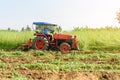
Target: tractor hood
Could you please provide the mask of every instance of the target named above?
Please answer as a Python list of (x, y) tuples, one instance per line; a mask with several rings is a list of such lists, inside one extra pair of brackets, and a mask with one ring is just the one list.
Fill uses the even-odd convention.
[(65, 40), (70, 40), (74, 37), (72, 35), (68, 34), (59, 34), (55, 33), (53, 36), (54, 39), (58, 39)]

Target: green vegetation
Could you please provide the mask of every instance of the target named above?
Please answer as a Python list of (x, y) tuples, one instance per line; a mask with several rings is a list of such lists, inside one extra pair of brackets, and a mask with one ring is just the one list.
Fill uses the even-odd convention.
[(31, 31), (21, 31), (23, 32), (15, 31), (10, 31), (4, 30), (0, 30), (0, 49), (11, 50), (12, 49), (16, 49), (20, 44), (25, 43), (26, 43), (28, 39), (33, 37), (33, 32)]
[[(77, 37), (78, 44), (80, 48), (80, 50), (85, 51), (101, 50), (114, 51), (120, 51), (120, 28), (117, 28), (108, 27), (104, 28), (95, 29), (87, 28), (74, 28), (74, 30), (66, 32), (63, 33), (73, 34), (71, 35), (76, 35)], [(0, 42), (0, 49), (10, 50), (12, 49), (16, 49), (20, 44), (25, 43), (26, 43), (29, 38), (32, 38), (33, 40), (34, 35), (33, 37), (34, 32), (32, 31), (14, 31), (0, 30), (0, 37), (1, 35)]]
[(104, 28), (97, 29), (83, 28), (76, 28), (73, 30), (69, 32), (64, 32), (62, 33), (66, 33), (78, 36), (77, 37), (78, 44), (79, 46), (81, 51), (71, 51), (70, 54), (61, 54), (60, 52), (48, 51), (44, 51), (30, 50), (26, 52), (19, 51), (13, 49), (17, 49), (20, 44), (25, 43), (26, 43), (29, 38), (33, 38), (34, 36), (33, 37), (34, 32), (32, 31), (13, 31), (9, 30), (9, 31), (4, 30), (0, 30), (0, 74), (0, 78), (3, 79), (17, 80), (18, 79), (25, 80), (36, 79), (34, 78), (38, 76), (34, 76), (43, 74), (41, 72), (51, 73), (56, 72), (54, 73), (61, 72), (67, 72), (71, 71), (80, 72), (120, 72), (120, 52), (119, 54), (120, 48), (120, 36), (119, 38), (120, 32), (120, 28), (114, 28), (108, 27)]
[(120, 51), (120, 36), (119, 38), (120, 34), (120, 28), (115, 28), (109, 27), (103, 28), (93, 29), (89, 28), (85, 27), (87, 28), (76, 28), (72, 31), (66, 33), (72, 34), (77, 36), (78, 43), (81, 50), (85, 51), (94, 50), (105, 50), (105, 51), (107, 50), (112, 51), (116, 51), (116, 50)]

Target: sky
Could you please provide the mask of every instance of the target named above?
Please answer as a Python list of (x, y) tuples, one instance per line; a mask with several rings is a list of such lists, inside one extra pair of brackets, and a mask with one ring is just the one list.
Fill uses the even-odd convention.
[(53, 23), (57, 24), (63, 28), (63, 30), (72, 30), (74, 26), (75, 27), (83, 27), (87, 26), (93, 28), (97, 28), (107, 26), (120, 26), (116, 18), (116, 12), (119, 11), (120, 7), (120, 0), (0, 0), (0, 29), (6, 29), (8, 28), (20, 30), (22, 27), (26, 27), (26, 25), (29, 25), (31, 27), (33, 22), (40, 22), (38, 21)]

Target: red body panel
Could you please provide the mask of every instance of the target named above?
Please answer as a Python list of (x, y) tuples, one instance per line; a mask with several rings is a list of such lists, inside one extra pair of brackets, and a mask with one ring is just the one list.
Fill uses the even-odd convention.
[(66, 34), (54, 34), (53, 37), (55, 39), (67, 40), (71, 40), (72, 39), (72, 35)]
[(50, 38), (49, 40), (49, 36), (48, 38), (45, 34), (37, 33), (34, 35), (39, 36), (43, 36), (47, 38), (49, 43), (53, 46), (51, 47), (55, 47), (58, 48), (59, 47), (58, 44), (58, 40), (72, 40), (71, 48), (73, 49), (77, 49), (77, 47), (76, 36), (72, 37), (72, 35), (68, 34), (59, 34), (55, 33), (53, 36), (53, 39), (56, 39), (56, 43), (52, 44), (54, 43), (51, 43)]

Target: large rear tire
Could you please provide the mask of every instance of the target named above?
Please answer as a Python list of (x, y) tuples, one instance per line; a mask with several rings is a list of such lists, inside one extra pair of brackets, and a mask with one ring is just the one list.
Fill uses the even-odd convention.
[(60, 46), (60, 51), (63, 53), (69, 53), (71, 49), (71, 47), (68, 43), (64, 42), (65, 43), (61, 43)]
[(48, 42), (48, 40), (44, 37), (40, 36), (42, 37), (37, 37), (33, 40), (32, 44), (32, 48), (36, 50), (47, 50), (49, 45)]

